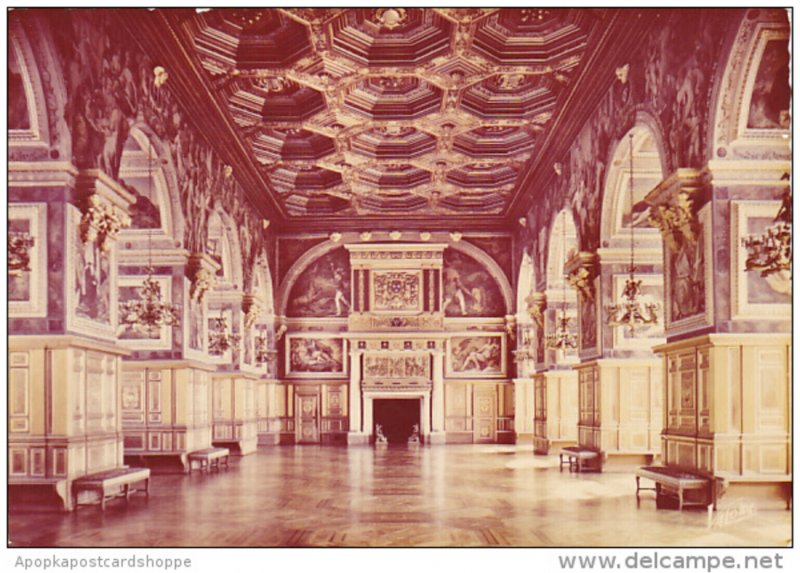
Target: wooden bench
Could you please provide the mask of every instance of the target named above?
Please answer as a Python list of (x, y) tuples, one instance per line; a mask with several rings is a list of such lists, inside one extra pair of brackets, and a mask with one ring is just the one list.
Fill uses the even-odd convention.
[[(139, 490), (130, 487), (136, 483), (144, 481), (144, 492), (149, 498), (150, 470), (146, 468), (129, 468), (125, 467), (92, 474), (79, 478), (72, 483), (73, 505), (76, 509), (79, 505), (91, 505), (99, 503), (104, 512), (107, 501), (119, 497), (124, 497), (127, 501), (133, 493)], [(84, 491), (96, 491), (99, 495), (99, 501), (92, 501), (85, 503), (78, 504), (78, 494)]]
[[(664, 466), (642, 466), (635, 471), (637, 505), (639, 501), (639, 494), (640, 490), (655, 491), (657, 496), (676, 496), (678, 501), (678, 509), (682, 510), (684, 506), (695, 505), (707, 507), (710, 503), (716, 511), (717, 504), (717, 492), (716, 481), (713, 477), (679, 468)], [(697, 499), (687, 499), (686, 492), (698, 490), (705, 493)], [(646, 478), (656, 483), (654, 488), (641, 487), (640, 478)]]
[(215, 466), (218, 471), (222, 463), (226, 467), (228, 467), (230, 452), (228, 448), (206, 448), (208, 449), (199, 450), (189, 453), (188, 457), (189, 465), (189, 474), (192, 471), (194, 462), (198, 462), (200, 471), (207, 470)]
[[(560, 471), (563, 471), (563, 465), (568, 463), (570, 472), (574, 471), (578, 473), (585, 471), (602, 471), (602, 454), (599, 450), (592, 448), (577, 446), (569, 446), (561, 449), (559, 453), (559, 465)], [(563, 460), (566, 456), (567, 460)]]

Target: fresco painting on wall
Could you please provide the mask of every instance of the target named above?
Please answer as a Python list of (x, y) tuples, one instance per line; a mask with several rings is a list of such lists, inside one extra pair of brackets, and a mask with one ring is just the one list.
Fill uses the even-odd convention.
[(447, 249), (444, 254), (443, 295), (443, 306), (446, 316), (451, 317), (466, 316), (477, 317), (500, 316), (504, 315), (503, 299), (494, 278), (476, 261), (472, 257), (451, 249)]
[(78, 317), (89, 319), (101, 323), (110, 324), (110, 274), (111, 266), (109, 254), (102, 251), (94, 241), (83, 243), (79, 238), (76, 242), (76, 263), (75, 290), (77, 305), (75, 311)]
[[(26, 96), (24, 88), (23, 78), (14, 49), (10, 49), (9, 54), (7, 72), (8, 84), (7, 82), (8, 105), (8, 130), (25, 130), (31, 128)], [(11, 43), (8, 48), (12, 48)]]
[[(29, 260), (27, 261), (20, 261), (20, 265), (28, 267), (14, 270), (9, 269), (7, 283), (9, 301), (29, 301), (31, 298), (31, 279), (32, 269), (36, 266)], [(31, 234), (31, 221), (27, 219), (8, 219), (8, 232), (29, 235)], [(30, 250), (26, 251), (29, 255)]]
[(345, 370), (344, 342), (343, 338), (304, 336), (289, 336), (287, 340), (287, 374), (310, 373), (344, 374)]
[(502, 336), (498, 335), (487, 336), (453, 337), (450, 342), (451, 353), (449, 362), (451, 372), (455, 374), (489, 375), (501, 375), (503, 371), (503, 361)]
[(675, 233), (675, 247), (668, 250), (668, 258), (669, 269), (671, 278), (670, 289), (670, 321), (674, 322), (701, 314), (705, 311), (705, 287), (704, 238), (702, 230), (693, 237), (688, 237), (683, 233)]
[[(785, 270), (764, 276), (759, 272), (746, 272), (747, 288), (747, 304), (791, 304), (792, 298), (792, 284), (790, 271)], [(773, 224), (773, 218), (747, 217), (747, 231), (749, 236), (761, 236), (769, 226)]]
[(580, 304), (580, 347), (583, 352), (596, 350), (598, 340), (597, 335), (597, 303), (596, 296), (589, 297), (579, 296)]
[(791, 89), (789, 83), (789, 62), (788, 39), (770, 40), (766, 45), (760, 62), (752, 92), (747, 125), (748, 128), (771, 129), (788, 129), (790, 125), (790, 111)]
[(290, 294), (287, 315), (295, 317), (316, 317), (347, 316), (349, 312), (350, 272), (349, 257), (344, 248), (337, 248), (321, 257), (304, 270), (293, 286)]

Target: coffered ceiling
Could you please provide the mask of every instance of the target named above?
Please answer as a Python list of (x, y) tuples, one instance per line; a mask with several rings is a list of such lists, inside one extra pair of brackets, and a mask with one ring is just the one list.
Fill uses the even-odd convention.
[(438, 222), (450, 218), (503, 216), (518, 186), (518, 181), (578, 71), (600, 17), (597, 11), (584, 9), (419, 9), (381, 8), (357, 9), (275, 8), (271, 9), (215, 9), (196, 14), (183, 23), (194, 54), (223, 109), (227, 111), (244, 148), (250, 152), (267, 186), (262, 192), (274, 194), (289, 220), (416, 217)]

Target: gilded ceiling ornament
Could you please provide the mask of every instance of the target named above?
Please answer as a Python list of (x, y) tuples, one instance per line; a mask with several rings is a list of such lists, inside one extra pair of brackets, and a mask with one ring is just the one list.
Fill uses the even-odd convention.
[(367, 231), (360, 233), (360, 239), (363, 241), (367, 241), (371, 240), (372, 236), (372, 232), (365, 232)]
[(402, 8), (378, 8), (373, 14), (373, 22), (389, 30), (393, 30), (405, 24), (408, 18), (406, 9)]
[(522, 86), (526, 78), (524, 74), (501, 74), (495, 77), (494, 84), (499, 90), (509, 91), (515, 90)]
[(429, 241), (431, 237), (431, 233), (426, 231), (422, 231), (424, 232), (420, 232), (420, 239), (423, 241)]
[(526, 8), (519, 11), (519, 18), (521, 22), (525, 23), (540, 22), (551, 15), (551, 10), (543, 8), (539, 8), (535, 9), (531, 8)]
[(451, 240), (455, 242), (459, 242), (462, 238), (463, 237), (462, 233), (458, 232), (451, 232), (450, 235)]
[(389, 237), (393, 240), (399, 240), (402, 236), (402, 232), (396, 230), (389, 232)]
[(342, 234), (339, 232), (332, 232), (329, 236), (330, 241), (334, 243), (338, 243), (342, 238)]

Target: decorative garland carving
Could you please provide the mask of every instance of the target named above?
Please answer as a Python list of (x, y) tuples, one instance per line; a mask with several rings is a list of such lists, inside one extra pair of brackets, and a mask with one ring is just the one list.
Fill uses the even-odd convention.
[(696, 243), (698, 234), (700, 230), (694, 207), (694, 203), (689, 192), (681, 190), (669, 204), (657, 206), (648, 219), (650, 225), (659, 229), (670, 251), (674, 253), (678, 251), (682, 243), (681, 236), (690, 244)]
[(105, 252), (109, 251), (111, 247), (110, 241), (116, 239), (120, 229), (131, 226), (131, 219), (128, 214), (112, 205), (103, 202), (99, 195), (93, 194), (87, 197), (80, 224), (81, 237), (84, 243), (96, 241), (100, 249)]
[(216, 275), (202, 264), (202, 255), (197, 254), (193, 254), (190, 259), (186, 269), (187, 278), (191, 281), (190, 292), (190, 298), (198, 302), (202, 302), (207, 292), (213, 290), (217, 284)]
[(545, 312), (547, 305), (547, 301), (546, 294), (542, 292), (533, 292), (526, 299), (528, 313), (536, 326), (541, 333), (544, 328)]

